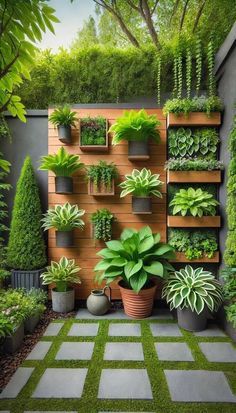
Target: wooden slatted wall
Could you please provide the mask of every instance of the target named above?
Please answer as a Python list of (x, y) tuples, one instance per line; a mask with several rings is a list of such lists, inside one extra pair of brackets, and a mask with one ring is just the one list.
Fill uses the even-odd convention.
[[(117, 166), (119, 173), (119, 177), (116, 186), (116, 195), (113, 197), (100, 197), (96, 198), (88, 195), (87, 186), (83, 171), (74, 177), (74, 195), (65, 195), (55, 194), (54, 174), (49, 173), (48, 181), (49, 197), (49, 207), (53, 207), (56, 204), (63, 204), (68, 201), (73, 204), (78, 204), (80, 208), (85, 209), (86, 213), (84, 217), (85, 225), (84, 231), (75, 230), (75, 246), (72, 248), (57, 248), (55, 242), (55, 230), (49, 230), (48, 253), (49, 260), (59, 260), (61, 256), (75, 259), (81, 268), (80, 275), (82, 280), (82, 284), (78, 286), (76, 293), (77, 298), (82, 299), (86, 299), (90, 292), (95, 286), (93, 268), (98, 261), (95, 253), (105, 246), (103, 242), (91, 240), (91, 230), (90, 215), (98, 209), (106, 207), (115, 215), (116, 219), (113, 228), (113, 239), (119, 237), (121, 232), (124, 228), (129, 227), (138, 229), (144, 225), (150, 225), (154, 232), (160, 232), (163, 241), (166, 241), (166, 174), (164, 170), (164, 164), (166, 160), (166, 120), (160, 109), (146, 109), (149, 114), (156, 114), (161, 123), (160, 131), (161, 135), (161, 144), (151, 144), (150, 152), (151, 156), (148, 161), (132, 162), (128, 160), (128, 146), (126, 142), (116, 146), (111, 146), (111, 136), (109, 136), (109, 151), (105, 153), (94, 152), (82, 152), (79, 147), (79, 140), (78, 129), (74, 128), (72, 132), (73, 140), (73, 144), (66, 146), (67, 152), (75, 154), (79, 154), (82, 162), (86, 165), (96, 164), (100, 159), (109, 162), (114, 162)], [(150, 168), (152, 172), (160, 174), (160, 179), (165, 182), (162, 189), (163, 195), (163, 199), (153, 198), (153, 215), (133, 215), (131, 205), (131, 197), (119, 198), (120, 189), (117, 184), (124, 179), (124, 175), (131, 172), (134, 168), (141, 169), (144, 167)], [(89, 115), (93, 117), (100, 115), (108, 119), (109, 125), (113, 124), (116, 118), (122, 115), (124, 109), (97, 109), (75, 109), (79, 117), (85, 117)], [(57, 130), (49, 123), (48, 138), (48, 152), (51, 154), (56, 153), (62, 144), (58, 139)], [(112, 287), (112, 297), (116, 299), (120, 298), (119, 289), (115, 283)], [(49, 115), (54, 111), (50, 108)]]

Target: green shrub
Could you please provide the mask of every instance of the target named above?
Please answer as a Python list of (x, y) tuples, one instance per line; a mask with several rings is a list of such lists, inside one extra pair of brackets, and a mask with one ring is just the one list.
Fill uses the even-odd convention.
[(93, 118), (89, 117), (80, 119), (80, 126), (81, 144), (86, 146), (87, 145), (105, 145), (106, 143), (106, 120), (103, 116), (98, 116)]
[(216, 232), (213, 230), (205, 230), (197, 231), (193, 230), (171, 229), (168, 235), (169, 240), (169, 244), (179, 252), (184, 252), (187, 259), (193, 259), (206, 257), (213, 258), (214, 252), (218, 250), (218, 245)]
[(12, 217), (8, 247), (7, 260), (8, 266), (15, 269), (24, 270), (32, 270), (44, 267), (47, 261), (45, 251), (45, 246), (41, 226), (41, 222), (42, 214), (38, 186), (30, 157), (28, 156), (25, 160), (17, 185)]
[(227, 266), (232, 267), (236, 266), (236, 230), (231, 230), (233, 231), (228, 231), (226, 243), (226, 246), (224, 254), (224, 261)]
[(226, 205), (227, 219), (228, 228), (231, 232), (231, 230), (236, 230), (236, 194), (234, 193), (230, 193), (227, 197), (227, 207)]

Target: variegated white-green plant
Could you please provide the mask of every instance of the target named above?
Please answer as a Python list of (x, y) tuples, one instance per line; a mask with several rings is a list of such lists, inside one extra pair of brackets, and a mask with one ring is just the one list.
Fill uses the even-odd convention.
[(40, 275), (43, 280), (42, 285), (48, 285), (54, 283), (56, 284), (56, 291), (60, 292), (64, 292), (68, 290), (69, 284), (80, 284), (81, 282), (80, 277), (79, 279), (78, 273), (81, 268), (75, 264), (75, 260), (71, 259), (69, 261), (66, 257), (62, 257), (59, 262), (51, 261), (51, 265), (47, 267), (45, 272)]
[(145, 197), (153, 195), (162, 199), (162, 195), (159, 189), (163, 184), (163, 182), (159, 180), (160, 174), (152, 174), (150, 170), (143, 168), (141, 171), (136, 169), (132, 170), (132, 174), (125, 175), (126, 180), (119, 185), (123, 189), (119, 197), (124, 197), (129, 194), (139, 197)]
[(85, 210), (79, 209), (77, 205), (72, 205), (68, 202), (63, 205), (56, 205), (54, 209), (49, 209), (44, 215), (42, 227), (46, 230), (51, 229), (49, 228), (54, 228), (59, 231), (70, 231), (74, 229), (74, 228), (78, 228), (83, 229), (85, 224), (81, 217), (85, 214)]
[(169, 278), (165, 283), (162, 293), (162, 297), (165, 298), (171, 309), (180, 309), (189, 308), (194, 312), (200, 314), (207, 307), (212, 312), (218, 309), (223, 300), (222, 286), (214, 277), (211, 272), (205, 271), (201, 268), (194, 269), (188, 265), (186, 267), (171, 274)]

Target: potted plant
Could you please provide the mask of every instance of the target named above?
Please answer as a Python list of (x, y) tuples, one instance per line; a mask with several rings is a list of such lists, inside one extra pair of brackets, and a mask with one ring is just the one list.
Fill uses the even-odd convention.
[(76, 120), (77, 122), (76, 112), (72, 111), (68, 105), (64, 105), (64, 106), (59, 107), (54, 110), (49, 117), (49, 121), (55, 126), (56, 126), (58, 130), (59, 140), (64, 143), (69, 144), (71, 143), (71, 127), (76, 125), (75, 124)]
[(40, 222), (42, 215), (38, 186), (30, 157), (26, 157), (17, 186), (12, 215), (7, 254), (7, 261), (8, 267), (12, 269), (11, 274), (11, 285), (15, 288), (25, 288), (29, 291), (32, 287), (41, 288), (40, 275), (43, 271), (47, 261), (45, 249), (45, 244)]
[(88, 116), (88, 117), (80, 119), (80, 143), (79, 143), (81, 151), (108, 151), (108, 123), (106, 119), (102, 116), (92, 117)]
[(229, 336), (231, 337), (234, 342), (236, 342), (236, 267), (225, 267), (221, 274), (223, 281), (224, 302), (224, 306), (221, 310), (219, 315), (224, 328)]
[(165, 163), (165, 170), (167, 170), (167, 182), (170, 183), (221, 183), (221, 172), (224, 168), (223, 163), (220, 161), (213, 159), (191, 158), (180, 158), (176, 159), (172, 158)]
[(41, 164), (39, 168), (40, 170), (44, 170), (51, 171), (55, 174), (55, 187), (56, 193), (61, 194), (73, 194), (73, 180), (72, 175), (84, 166), (84, 164), (80, 162), (80, 155), (75, 155), (69, 154), (62, 146), (58, 151), (58, 153), (53, 155), (48, 155), (41, 157)]
[(159, 174), (152, 174), (150, 170), (143, 168), (141, 171), (134, 169), (131, 174), (125, 175), (126, 180), (119, 185), (123, 189), (119, 197), (124, 197), (129, 194), (132, 194), (132, 212), (135, 214), (152, 214), (152, 195), (157, 197), (162, 198), (162, 194), (159, 190), (163, 183), (163, 182), (159, 180)]
[(75, 292), (71, 285), (72, 284), (79, 284), (82, 282), (78, 276), (78, 272), (80, 271), (80, 267), (76, 266), (75, 260), (69, 260), (65, 257), (62, 257), (59, 262), (52, 261), (50, 266), (47, 267), (46, 271), (41, 276), (43, 280), (43, 285), (55, 284), (55, 288), (52, 289), (52, 305), (53, 311), (65, 313), (73, 310), (75, 301)]
[(114, 133), (112, 144), (115, 145), (119, 144), (122, 140), (128, 141), (128, 156), (130, 160), (149, 159), (149, 153), (148, 142), (150, 138), (156, 143), (160, 143), (160, 134), (158, 128), (161, 124), (155, 115), (148, 115), (146, 111), (143, 109), (137, 112), (136, 110), (125, 111), (121, 117), (117, 118), (115, 123), (110, 127), (109, 131)]
[(201, 268), (193, 269), (189, 264), (186, 267), (171, 274), (169, 278), (166, 282), (162, 291), (162, 297), (166, 299), (167, 303), (170, 304), (170, 310), (177, 309), (178, 323), (180, 327), (190, 331), (201, 331), (205, 329), (207, 321), (207, 315), (208, 311), (213, 312), (217, 310), (222, 302), (223, 296), (221, 284), (215, 279), (211, 272), (205, 271)]
[(115, 180), (118, 175), (117, 167), (113, 162), (109, 163), (103, 161), (99, 161), (98, 165), (91, 165), (87, 168), (88, 190), (88, 195), (99, 196), (111, 196), (115, 195)]
[(108, 285), (118, 279), (122, 278), (118, 283), (120, 290), (125, 312), (128, 315), (135, 318), (143, 318), (147, 317), (151, 314), (153, 305), (156, 286), (153, 280), (154, 277), (163, 278), (167, 275), (168, 271), (174, 269), (167, 261), (174, 258), (174, 254), (173, 249), (170, 245), (160, 242), (160, 234), (153, 234), (150, 226), (145, 226), (138, 231), (131, 229), (125, 229), (121, 235), (120, 240), (114, 240), (106, 242), (106, 248), (97, 253), (103, 259), (93, 268), (97, 274), (95, 279), (101, 282), (105, 280)]
[(26, 303), (27, 316), (24, 323), (24, 328), (26, 333), (28, 333), (32, 334), (34, 331), (40, 320), (41, 316), (45, 310), (46, 309), (45, 304), (47, 300), (47, 293), (42, 290), (33, 288), (29, 291), (26, 294), (24, 298)]
[(112, 234), (112, 223), (114, 219), (114, 215), (107, 209), (103, 208), (98, 210), (91, 215), (91, 220), (93, 228), (93, 238), (96, 240), (100, 240), (107, 241), (111, 240)]
[(45, 231), (55, 227), (56, 233), (56, 247), (69, 247), (73, 246), (73, 241), (74, 235), (73, 230), (76, 228), (83, 229), (85, 224), (81, 217), (85, 214), (85, 210), (79, 209), (77, 205), (72, 205), (68, 202), (63, 205), (56, 205), (54, 209), (49, 209), (44, 215), (42, 222), (43, 222), (42, 226)]

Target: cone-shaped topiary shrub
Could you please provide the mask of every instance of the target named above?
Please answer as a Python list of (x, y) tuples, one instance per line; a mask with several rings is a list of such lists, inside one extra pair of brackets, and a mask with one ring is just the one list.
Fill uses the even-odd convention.
[(20, 270), (32, 270), (39, 269), (45, 266), (47, 259), (46, 260), (45, 245), (41, 225), (42, 214), (38, 187), (31, 160), (29, 156), (27, 156), (22, 168), (20, 177), (17, 184), (11, 223), (7, 257), (7, 262), (9, 267)]

